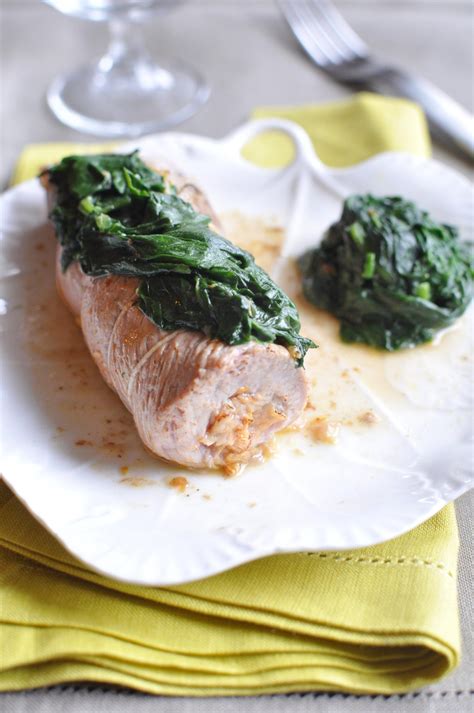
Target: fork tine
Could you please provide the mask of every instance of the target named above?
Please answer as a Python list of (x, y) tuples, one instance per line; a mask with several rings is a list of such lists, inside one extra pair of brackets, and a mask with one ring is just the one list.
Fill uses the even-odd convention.
[(354, 54), (360, 58), (364, 58), (368, 56), (369, 52), (367, 46), (357, 34), (353, 30), (333, 4), (328, 0), (310, 0), (314, 6), (318, 9), (320, 13), (338, 36)]
[(302, 20), (300, 11), (296, 7), (294, 0), (278, 0), (278, 4), (288, 23), (291, 30), (304, 49), (317, 65), (326, 66), (328, 62), (326, 55), (322, 52), (309, 31), (306, 24)]
[(279, 0), (279, 5), (293, 32), (304, 48), (318, 65), (328, 68), (332, 65), (339, 66), (368, 56), (368, 51), (365, 45), (328, 0)]
[(297, 0), (296, 5), (300, 8), (305, 20), (306, 27), (313, 37), (313, 41), (317, 43), (321, 50), (327, 57), (330, 62), (334, 64), (338, 64), (356, 59), (358, 56), (348, 44), (339, 35), (328, 20), (323, 9), (321, 0)]
[(335, 44), (331, 41), (320, 27), (320, 25), (315, 18), (312, 6), (305, 0), (280, 0), (280, 4), (289, 23), (292, 30), (310, 56), (321, 66), (326, 67), (333, 65), (338, 65), (351, 59), (353, 57), (340, 52)]

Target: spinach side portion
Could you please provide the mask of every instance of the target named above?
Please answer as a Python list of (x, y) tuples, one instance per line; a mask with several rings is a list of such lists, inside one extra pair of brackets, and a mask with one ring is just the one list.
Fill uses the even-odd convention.
[(292, 301), (255, 262), (251, 254), (237, 247), (210, 228), (210, 219), (194, 210), (190, 204), (181, 199), (164, 177), (148, 168), (135, 152), (127, 155), (107, 154), (92, 156), (69, 156), (47, 171), (49, 179), (56, 189), (57, 199), (50, 216), (63, 249), (62, 266), (65, 271), (73, 261), (78, 261), (86, 274), (93, 276), (112, 274), (141, 278), (136, 300), (144, 313), (161, 328), (171, 330), (182, 328), (194, 329), (233, 345), (251, 341), (277, 343), (289, 348), (298, 366), (302, 366), (306, 350), (315, 346), (312, 341), (301, 336), (299, 315)]
[(340, 335), (343, 341), (362, 343), (390, 351), (414, 346), (431, 340), (437, 331), (447, 327), (463, 314), (472, 298), (473, 264), (471, 244), (461, 242), (456, 228), (438, 223), (413, 203), (400, 197), (376, 197), (372, 195), (353, 195), (345, 201), (341, 218), (329, 228), (318, 247), (307, 252), (300, 258), (299, 263), (303, 278), (303, 290), (306, 298), (314, 304), (332, 313), (341, 320)]

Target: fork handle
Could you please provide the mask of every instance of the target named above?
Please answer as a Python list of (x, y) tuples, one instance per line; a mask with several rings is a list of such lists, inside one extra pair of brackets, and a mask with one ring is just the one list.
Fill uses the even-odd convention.
[(427, 80), (409, 74), (399, 70), (389, 69), (369, 80), (370, 87), (381, 93), (389, 93), (408, 98), (419, 104), (423, 108), (429, 123), (432, 134), (441, 143), (472, 161), (474, 157), (474, 120), (471, 114), (459, 104)]

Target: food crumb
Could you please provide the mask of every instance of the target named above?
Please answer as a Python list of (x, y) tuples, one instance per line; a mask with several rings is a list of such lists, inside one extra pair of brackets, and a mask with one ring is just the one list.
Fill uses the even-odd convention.
[(188, 486), (188, 479), (183, 476), (175, 476), (168, 481), (169, 486), (174, 488), (180, 492), (184, 492)]
[(299, 456), (305, 455), (304, 454), (304, 452), (299, 448), (293, 448), (293, 454)]
[(369, 410), (359, 415), (357, 420), (362, 423), (369, 425), (377, 423), (380, 419), (379, 418), (372, 410)]
[(76, 447), (77, 446), (91, 446), (93, 445), (91, 441), (84, 439), (80, 439), (75, 442)]
[(154, 481), (144, 477), (128, 476), (120, 479), (120, 484), (124, 484), (136, 488), (138, 488), (154, 484)]
[(253, 508), (255, 507), (257, 503), (255, 502), (249, 502), (248, 505), (249, 508)]
[(124, 475), (126, 475), (128, 473), (129, 469), (129, 467), (127, 466), (122, 466), (119, 468), (119, 472)]
[(56, 431), (60, 433), (64, 432), (65, 429), (63, 427), (59, 426), (57, 426)]
[(340, 423), (328, 421), (328, 418), (319, 417), (310, 422), (308, 429), (314, 440), (329, 444), (335, 444), (340, 430)]
[(208, 501), (212, 500), (212, 496), (208, 494), (203, 494), (202, 497), (203, 499)]

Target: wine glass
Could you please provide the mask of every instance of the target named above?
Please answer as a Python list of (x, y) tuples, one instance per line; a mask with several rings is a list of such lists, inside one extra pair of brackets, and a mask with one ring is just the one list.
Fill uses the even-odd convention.
[(147, 51), (142, 37), (142, 24), (152, 13), (177, 4), (176, 0), (42, 0), (63, 13), (86, 20), (109, 22), (110, 40), (106, 53), (97, 61), (55, 79), (48, 89), (47, 99), (50, 109), (61, 122), (83, 132), (106, 137), (133, 137), (174, 126), (193, 115), (209, 96), (209, 87), (197, 71), (178, 60), (165, 58), (158, 63)]

